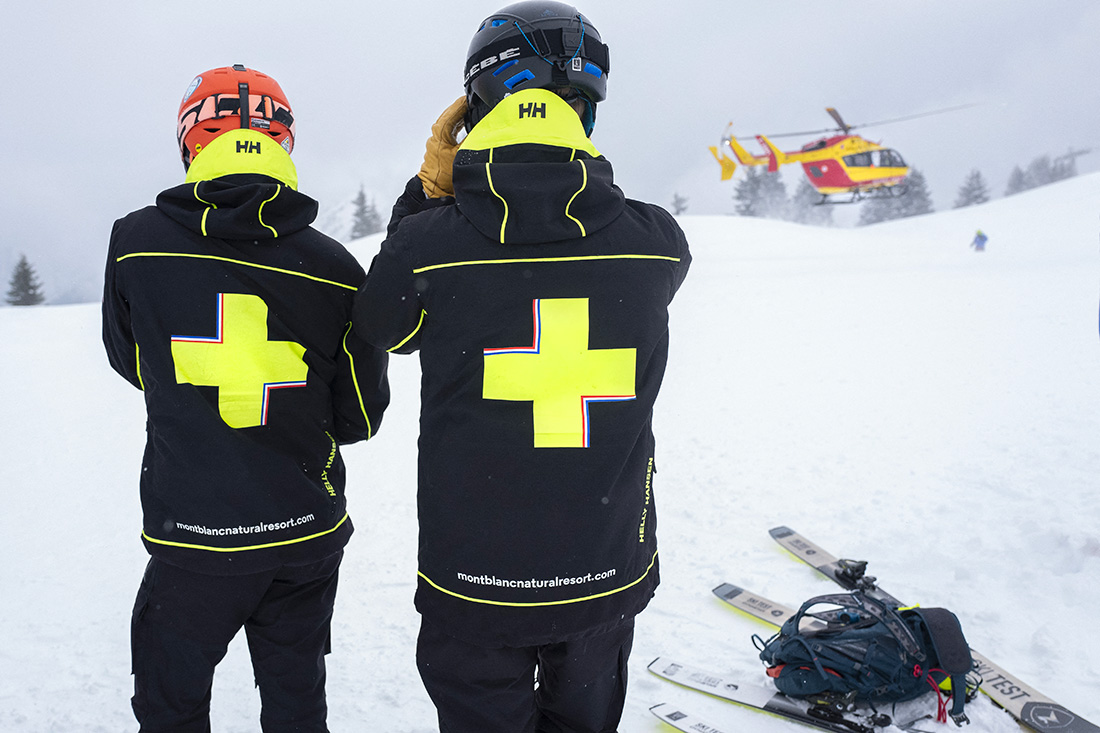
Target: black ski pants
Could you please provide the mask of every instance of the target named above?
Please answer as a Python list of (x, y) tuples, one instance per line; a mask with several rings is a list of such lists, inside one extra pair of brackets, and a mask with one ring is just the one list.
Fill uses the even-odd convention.
[(440, 733), (615, 733), (624, 707), (627, 682), (627, 664), (632, 646), (634, 626), (632, 619), (605, 634), (583, 639), (531, 647), (486, 648), (455, 639), (423, 619), (417, 646), (417, 664), (426, 689), (438, 711)]
[(132, 706), (143, 733), (207, 733), (210, 729), (209, 712), (214, 669), (226, 653), (228, 644), (243, 626), (245, 630), (261, 702), (261, 729), (267, 733), (322, 733), (326, 731), (325, 656), (330, 650), (330, 627), (342, 551), (316, 563), (302, 566), (286, 566), (262, 573), (233, 576), (212, 576), (195, 573), (153, 558), (149, 562), (138, 593), (132, 617), (132, 668), (135, 684)]

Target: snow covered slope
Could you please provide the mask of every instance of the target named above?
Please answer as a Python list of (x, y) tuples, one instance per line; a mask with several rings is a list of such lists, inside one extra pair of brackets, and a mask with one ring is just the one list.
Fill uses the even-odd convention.
[[(659, 472), (655, 478), (663, 583), (638, 625), (623, 733), (656, 733), (662, 727), (646, 710), (659, 701), (677, 702), (731, 731), (793, 731), (795, 725), (737, 708), (657, 680), (644, 669), (656, 655), (764, 679), (750, 636), (769, 629), (726, 608), (709, 591), (726, 580), (792, 604), (833, 588), (774, 546), (766, 529), (788, 523), (839, 555), (871, 560), (871, 571), (899, 598), (955, 609), (973, 646), (1066, 706), (1100, 724), (1100, 642), (1094, 621), (1100, 602), (1100, 363), (1097, 221), (1100, 175), (1090, 175), (983, 205), (859, 229), (813, 229), (787, 223), (725, 217), (683, 217), (696, 261), (673, 307), (671, 357), (656, 417)], [(4, 420), (0, 428), (0, 553), (0, 731), (131, 731), (128, 620), (143, 565), (137, 485), (145, 419), (140, 394), (109, 371), (99, 343), (98, 305), (0, 310)], [(419, 372), (415, 358), (396, 357), (392, 367), (394, 402), (378, 438), (348, 450), (350, 509), (358, 529), (345, 560), (329, 667), (330, 724), (333, 731), (432, 731), (434, 714), (415, 671), (415, 451)], [(213, 690), (215, 731), (257, 731), (258, 706), (243, 640), (236, 640), (221, 668)], [(983, 698), (974, 708), (974, 731), (1013, 731), (1013, 724)], [(366, 265), (380, 240), (374, 236), (349, 246)], [(991, 237), (984, 254), (967, 248), (979, 226)]]

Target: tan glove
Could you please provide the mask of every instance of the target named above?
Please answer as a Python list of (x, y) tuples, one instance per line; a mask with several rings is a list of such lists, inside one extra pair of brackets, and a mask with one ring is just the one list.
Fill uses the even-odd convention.
[(454, 159), (459, 146), (457, 136), (463, 125), (463, 120), (466, 110), (466, 97), (462, 96), (449, 106), (432, 126), (432, 136), (428, 139), (423, 163), (417, 177), (421, 180), (426, 195), (430, 198), (437, 198), (454, 195), (452, 177)]

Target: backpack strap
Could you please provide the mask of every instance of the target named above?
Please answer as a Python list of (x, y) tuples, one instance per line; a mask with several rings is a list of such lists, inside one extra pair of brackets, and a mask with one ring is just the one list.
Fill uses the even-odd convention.
[(935, 654), (939, 661), (940, 666), (951, 678), (953, 697), (952, 717), (957, 719), (962, 716), (966, 698), (966, 676), (973, 668), (973, 659), (956, 615), (947, 609), (939, 608), (917, 608), (913, 610), (923, 621), (930, 637)]
[[(806, 615), (831, 623), (841, 622), (847, 625), (854, 622), (849, 618), (853, 613), (862, 614), (882, 623), (898, 642), (904, 651), (918, 661), (923, 662), (926, 656), (912, 630), (895, 609), (857, 590), (853, 592), (818, 596), (805, 602), (794, 617), (786, 622), (783, 631), (787, 631), (786, 624), (790, 624), (794, 634), (798, 632), (800, 619)], [(840, 606), (839, 610), (834, 609), (816, 613), (808, 613), (811, 607), (819, 604), (828, 604)]]

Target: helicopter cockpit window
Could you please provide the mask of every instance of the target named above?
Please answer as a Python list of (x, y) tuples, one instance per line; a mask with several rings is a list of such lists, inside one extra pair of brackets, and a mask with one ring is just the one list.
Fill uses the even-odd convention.
[(877, 151), (879, 159), (876, 164), (882, 167), (905, 167), (906, 165), (901, 155), (897, 152), (891, 149)]
[(845, 156), (843, 159), (846, 165), (854, 167), (867, 167), (873, 165), (871, 155), (869, 152), (864, 152)]

